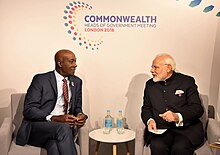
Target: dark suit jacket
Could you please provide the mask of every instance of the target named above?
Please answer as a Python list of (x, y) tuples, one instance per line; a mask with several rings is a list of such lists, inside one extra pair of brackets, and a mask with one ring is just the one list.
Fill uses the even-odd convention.
[[(170, 78), (165, 81), (155, 82), (151, 79), (146, 82), (146, 86), (144, 92), (144, 100), (141, 115), (142, 119), (147, 127), (147, 122), (151, 117), (155, 120), (157, 124), (157, 128), (166, 128), (173, 131), (181, 134), (187, 137), (191, 141), (193, 145), (197, 145), (201, 144), (204, 140), (204, 133), (202, 124), (199, 119), (202, 115), (204, 111), (200, 100), (199, 95), (195, 81), (192, 77), (178, 73), (174, 72)], [(176, 127), (175, 123), (170, 123), (163, 120), (159, 115), (163, 113), (168, 110), (171, 110), (172, 112), (179, 113), (183, 116), (183, 121), (184, 127)], [(149, 142), (151, 135), (146, 128), (146, 135), (145, 139), (148, 144)]]
[[(27, 144), (29, 138), (29, 134), (31, 130), (31, 122), (36, 121), (47, 121), (45, 116), (48, 116), (54, 108), (57, 100), (57, 84), (55, 76), (54, 71), (50, 71), (50, 72), (35, 75), (28, 90), (25, 98), (23, 116), (24, 114), (24, 117), (16, 138), (16, 144), (20, 145), (24, 145)], [(69, 78), (68, 76), (70, 83), (70, 87), (72, 95), (70, 101), (70, 106), (71, 106), (69, 114), (72, 114), (76, 116), (78, 113), (82, 113), (82, 80), (76, 76), (70, 76)]]

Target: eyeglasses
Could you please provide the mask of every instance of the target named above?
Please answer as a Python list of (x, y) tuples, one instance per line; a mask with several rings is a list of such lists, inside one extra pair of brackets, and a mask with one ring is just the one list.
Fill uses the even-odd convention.
[(164, 64), (160, 65), (152, 65), (151, 68), (155, 70), (157, 70), (162, 66), (169, 65), (171, 64)]

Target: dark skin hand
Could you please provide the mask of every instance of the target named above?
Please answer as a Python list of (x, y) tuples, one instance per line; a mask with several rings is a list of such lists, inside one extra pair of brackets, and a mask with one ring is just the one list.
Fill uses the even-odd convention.
[(65, 123), (71, 126), (77, 125), (78, 127), (82, 127), (85, 123), (88, 117), (87, 116), (87, 115), (81, 113), (76, 116), (78, 117), (76, 117), (73, 115), (68, 114), (56, 116), (52, 116), (51, 120), (57, 122)]
[(77, 115), (76, 125), (79, 127), (82, 127), (85, 123), (88, 117), (87, 115), (81, 113)]
[(64, 114), (66, 115), (52, 116), (51, 120), (57, 122), (65, 123), (71, 125), (69, 126), (74, 126), (77, 119), (75, 116), (68, 114)]

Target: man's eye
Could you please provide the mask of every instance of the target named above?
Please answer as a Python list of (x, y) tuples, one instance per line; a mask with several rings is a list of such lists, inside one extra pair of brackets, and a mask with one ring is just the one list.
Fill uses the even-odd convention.
[(152, 68), (156, 69), (160, 68), (157, 66), (152, 66)]

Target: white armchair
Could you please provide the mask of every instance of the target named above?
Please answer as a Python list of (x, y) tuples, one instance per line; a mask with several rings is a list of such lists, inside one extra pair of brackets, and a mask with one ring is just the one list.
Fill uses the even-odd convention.
[[(220, 150), (215, 149), (211, 149), (208, 145), (210, 143), (212, 143), (216, 141), (220, 138), (220, 123), (216, 120), (212, 118), (207, 117), (210, 116), (214, 116), (214, 111), (213, 106), (209, 105), (208, 104), (208, 97), (205, 95), (200, 95), (201, 99), (204, 110), (205, 111), (203, 115), (200, 119), (202, 122), (204, 126), (204, 128), (206, 132), (206, 140), (204, 144), (194, 152), (197, 155), (220, 155)], [(144, 136), (145, 124), (141, 122), (136, 129), (135, 148), (135, 155), (150, 155), (150, 148), (144, 145)]]
[[(28, 145), (22, 146), (16, 145), (15, 142), (16, 137), (18, 129), (21, 123), (23, 116), (22, 114), (23, 110), (24, 101), (25, 95), (24, 93), (18, 93), (16, 94), (12, 94), (11, 97), (11, 112), (10, 117), (5, 117), (1, 126), (0, 131), (0, 151), (1, 155), (47, 155), (47, 151), (43, 148), (36, 147)], [(75, 147), (77, 147), (78, 155), (89, 155), (89, 128), (87, 124), (80, 128), (78, 136), (78, 141), (79, 145)]]

